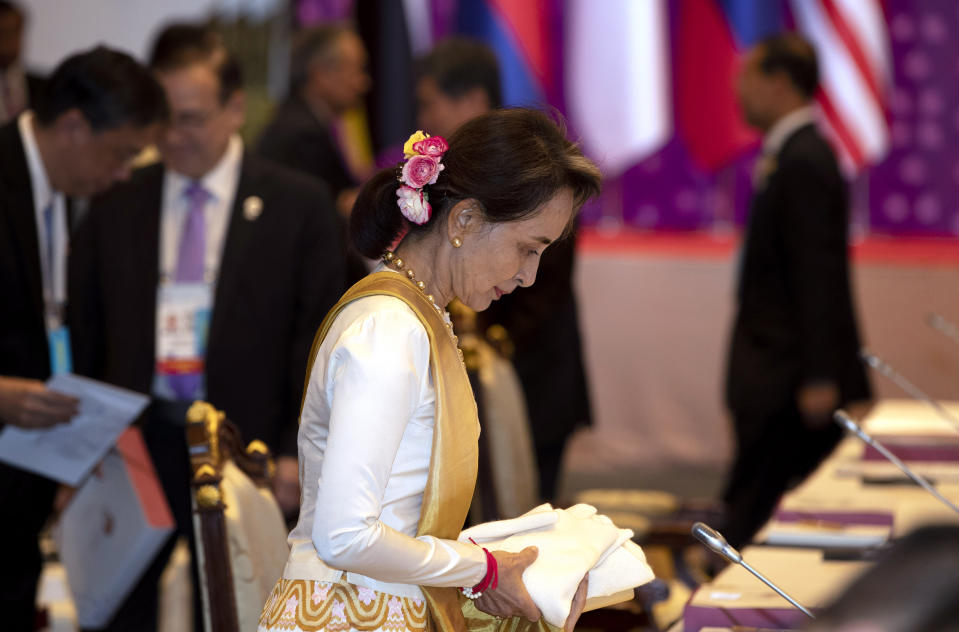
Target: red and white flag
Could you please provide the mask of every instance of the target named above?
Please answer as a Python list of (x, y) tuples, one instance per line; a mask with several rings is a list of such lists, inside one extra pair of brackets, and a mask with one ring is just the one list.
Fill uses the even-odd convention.
[(888, 152), (889, 136), (885, 107), (892, 80), (888, 31), (880, 0), (790, 0), (798, 29), (816, 48), (820, 69), (820, 92), (817, 98), (823, 115), (825, 128), (832, 137), (844, 167), (854, 172), (880, 161)]

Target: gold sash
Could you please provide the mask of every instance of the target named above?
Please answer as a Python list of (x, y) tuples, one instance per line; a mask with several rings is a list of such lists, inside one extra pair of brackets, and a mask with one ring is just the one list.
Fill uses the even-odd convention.
[[(476, 405), (466, 372), (454, 342), (448, 334), (445, 322), (424, 294), (404, 278), (394, 272), (384, 271), (369, 275), (354, 285), (329, 312), (314, 339), (309, 358), (304, 389), (304, 399), (315, 359), (320, 346), (334, 320), (346, 305), (357, 299), (374, 295), (390, 296), (401, 300), (411, 308), (426, 329), (430, 344), (430, 361), (436, 393), (436, 412), (430, 465), (418, 528), (418, 535), (431, 535), (437, 538), (455, 540), (463, 527), (473, 494), (477, 473), (479, 424)], [(467, 629), (457, 588), (422, 587), (429, 607), (432, 629), (444, 632), (459, 632)]]

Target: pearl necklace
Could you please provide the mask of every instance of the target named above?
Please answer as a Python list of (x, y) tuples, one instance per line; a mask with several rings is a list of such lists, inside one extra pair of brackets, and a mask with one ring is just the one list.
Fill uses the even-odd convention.
[(458, 337), (454, 334), (452, 323), (446, 320), (445, 312), (440, 306), (436, 304), (434, 295), (427, 292), (425, 283), (421, 280), (417, 280), (415, 272), (404, 264), (406, 263), (391, 251), (386, 251), (382, 257), (387, 266), (392, 268), (399, 272), (404, 273), (404, 268), (406, 278), (416, 286), (426, 297), (440, 316), (446, 326), (449, 336), (457, 347), (461, 362), (463, 359), (463, 353), (458, 347)]

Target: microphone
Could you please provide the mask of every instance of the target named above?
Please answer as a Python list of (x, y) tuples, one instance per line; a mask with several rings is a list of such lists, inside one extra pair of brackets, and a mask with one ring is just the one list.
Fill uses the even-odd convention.
[(815, 618), (812, 613), (771, 581), (747, 563), (736, 549), (729, 545), (724, 536), (704, 523), (696, 522), (692, 527), (691, 534), (710, 550), (734, 564), (739, 564), (811, 619)]
[(955, 512), (959, 513), (959, 507), (941, 494), (936, 488), (897, 457), (881, 443), (867, 433), (844, 411), (840, 409), (834, 412), (834, 420), (843, 428), (850, 433), (855, 435), (865, 443), (874, 448), (888, 460), (895, 465), (911, 479)]
[(954, 428), (959, 429), (959, 420), (948, 411), (941, 404), (925, 393), (896, 371), (887, 363), (864, 348), (860, 350), (859, 356), (867, 365), (892, 381), (911, 396), (933, 408), (941, 418), (951, 424)]
[(926, 318), (926, 322), (931, 328), (935, 329), (954, 342), (959, 343), (959, 329), (956, 325), (937, 313), (928, 313)]

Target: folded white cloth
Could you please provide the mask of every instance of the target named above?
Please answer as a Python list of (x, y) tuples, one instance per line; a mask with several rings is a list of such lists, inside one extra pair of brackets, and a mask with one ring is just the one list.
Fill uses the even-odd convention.
[(491, 550), (502, 550), (516, 553), (530, 545), (539, 548), (539, 556), (523, 573), (524, 584), (547, 622), (558, 627), (563, 626), (570, 612), (572, 599), (583, 577), (589, 573), (588, 598), (604, 597), (641, 585), (654, 578), (640, 547), (631, 542), (632, 530), (617, 528), (608, 517), (600, 514), (590, 505), (580, 504), (565, 510), (553, 508), (546, 503), (517, 518), (478, 525), (462, 532), (458, 540), (466, 542), (471, 540)]
[(558, 515), (549, 503), (545, 503), (516, 518), (483, 523), (462, 531), (458, 539), (462, 542), (472, 542), (479, 544), (501, 540), (513, 535), (528, 531), (537, 530), (553, 525), (558, 521)]
[(621, 546), (614, 548), (606, 560), (592, 569), (589, 574), (588, 593), (588, 598), (601, 597), (612, 595), (623, 590), (634, 588), (646, 584), (654, 579), (653, 571), (646, 561), (645, 555), (640, 546), (630, 540), (626, 540)]

